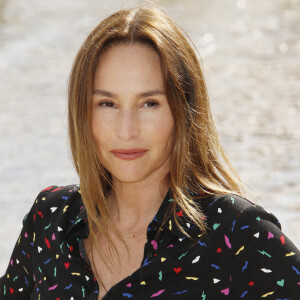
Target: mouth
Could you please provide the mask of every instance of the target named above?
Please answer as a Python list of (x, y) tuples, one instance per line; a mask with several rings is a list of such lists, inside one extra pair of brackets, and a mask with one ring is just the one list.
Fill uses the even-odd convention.
[(130, 160), (138, 158), (145, 154), (148, 150), (146, 149), (135, 148), (133, 149), (117, 149), (110, 151), (112, 153), (117, 157), (124, 160)]

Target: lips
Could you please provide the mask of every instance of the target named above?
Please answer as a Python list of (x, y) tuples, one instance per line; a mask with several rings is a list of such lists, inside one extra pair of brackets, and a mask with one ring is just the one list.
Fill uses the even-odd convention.
[(131, 149), (115, 149), (111, 151), (109, 152), (111, 152), (117, 157), (124, 160), (132, 160), (142, 156), (143, 155), (148, 151), (147, 149), (135, 148)]

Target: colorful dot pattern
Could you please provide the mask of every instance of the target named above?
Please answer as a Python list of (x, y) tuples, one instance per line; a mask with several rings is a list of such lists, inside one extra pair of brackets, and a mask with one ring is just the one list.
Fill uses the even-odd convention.
[[(177, 219), (194, 240), (187, 238), (177, 227), (173, 216), (169, 216), (163, 224), (164, 217), (170, 210), (173, 201), (171, 191), (169, 191), (148, 228), (143, 260), (139, 269), (112, 287), (102, 299), (108, 300), (123, 299), (193, 299), (206, 300), (229, 299), (291, 299), (300, 299), (300, 252), (292, 242), (282, 233), (280, 224), (275, 216), (254, 203), (235, 195), (231, 195), (200, 197), (196, 194), (191, 194), (206, 216), (207, 232), (204, 236), (185, 215), (183, 211), (177, 210)], [(99, 288), (82, 245), (89, 232), (86, 211), (81, 198), (80, 189), (78, 185), (60, 187), (54, 186), (44, 189), (38, 196), (28, 214), (24, 217), (22, 230), (14, 248), (6, 273), (0, 279), (0, 299), (97, 299)]]

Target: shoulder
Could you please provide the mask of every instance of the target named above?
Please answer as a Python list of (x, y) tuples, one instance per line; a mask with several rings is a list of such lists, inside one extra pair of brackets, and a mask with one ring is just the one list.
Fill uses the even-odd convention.
[(74, 184), (72, 185), (61, 186), (53, 185), (48, 187), (40, 191), (36, 198), (35, 203), (37, 203), (39, 207), (45, 208), (49, 206), (55, 205), (60, 206), (67, 204), (74, 204), (77, 200), (81, 200), (80, 193), (80, 189), (79, 185)]
[(24, 218), (23, 222), (28, 218), (34, 221), (46, 223), (59, 216), (63, 216), (66, 218), (70, 218), (74, 215), (77, 215), (79, 211), (83, 205), (81, 197), (79, 185), (74, 184), (72, 185), (61, 186), (53, 185), (48, 187), (40, 191), (36, 197), (32, 206), (28, 214)]
[(222, 232), (226, 231), (230, 234), (234, 233), (236, 230), (243, 231), (248, 228), (261, 227), (267, 228), (270, 223), (271, 227), (275, 226), (281, 231), (281, 226), (276, 216), (259, 205), (249, 200), (233, 194), (227, 194), (225, 195), (210, 196), (197, 201), (199, 204), (206, 218), (207, 226), (209, 230), (217, 231), (218, 227)]

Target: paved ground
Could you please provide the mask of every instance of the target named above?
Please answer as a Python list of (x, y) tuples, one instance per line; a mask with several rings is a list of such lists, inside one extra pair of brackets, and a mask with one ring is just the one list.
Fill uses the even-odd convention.
[[(259, 203), (275, 214), (281, 222), (285, 233), (300, 247), (300, 198), (300, 123), (299, 119), (300, 107), (299, 98), (300, 94), (299, 73), (300, 34), (299, 1), (285, 0), (271, 1), (247, 0), (209, 0), (167, 1), (158, 2), (188, 32), (202, 56), (213, 110), (220, 135), (227, 153), (242, 177), (257, 197)], [(0, 0), (0, 193), (0, 275), (4, 272), (21, 228), (23, 218), (30, 208), (40, 189), (52, 184), (60, 185), (79, 182), (70, 161), (66, 135), (66, 93), (67, 77), (76, 51), (88, 32), (105, 16), (115, 10), (145, 3), (141, 1), (130, 1), (121, 5), (115, 1), (78, 0), (74, 1), (12, 0)]]

